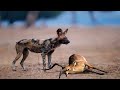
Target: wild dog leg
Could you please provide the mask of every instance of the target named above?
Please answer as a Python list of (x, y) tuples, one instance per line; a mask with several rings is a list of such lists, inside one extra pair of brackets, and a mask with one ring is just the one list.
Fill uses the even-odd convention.
[(26, 70), (23, 64), (27, 57), (28, 57), (29, 53), (29, 52), (26, 48), (23, 52), (23, 57), (20, 63), (21, 66), (24, 71), (26, 71)]
[(47, 54), (48, 58), (48, 68), (52, 67), (51, 66), (51, 62), (52, 54), (54, 51), (52, 51)]
[(15, 59), (12, 63), (12, 70), (15, 71), (16, 71), (15, 64), (17, 60), (21, 57), (22, 53), (21, 51), (20, 53), (18, 53)]
[(45, 73), (46, 70), (46, 57), (45, 53), (43, 53), (41, 54), (43, 61), (43, 69)]

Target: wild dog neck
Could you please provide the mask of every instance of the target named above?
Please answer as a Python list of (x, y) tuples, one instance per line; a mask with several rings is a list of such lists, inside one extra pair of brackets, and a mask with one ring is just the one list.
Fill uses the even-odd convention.
[(61, 42), (57, 39), (59, 38), (55, 38), (52, 43), (53, 47), (55, 48), (59, 47), (62, 43), (59, 43)]
[(51, 51), (56, 49), (56, 48), (61, 46), (61, 44), (66, 44), (66, 45), (71, 42), (66, 38), (68, 37), (60, 38), (59, 36), (55, 38), (53, 38), (47, 39), (50, 41)]

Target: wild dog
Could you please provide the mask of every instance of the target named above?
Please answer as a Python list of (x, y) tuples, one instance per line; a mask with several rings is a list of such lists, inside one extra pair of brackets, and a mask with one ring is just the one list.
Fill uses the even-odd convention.
[(51, 66), (51, 58), (52, 54), (56, 48), (63, 44), (66, 44), (66, 46), (69, 42), (70, 44), (70, 42), (66, 36), (65, 36), (68, 31), (68, 29), (67, 29), (64, 31), (63, 32), (61, 28), (60, 28), (55, 32), (57, 33), (57, 37), (55, 38), (50, 38), (45, 40), (41, 40), (35, 39), (37, 40), (33, 39), (23, 39), (15, 43), (17, 44), (15, 45), (17, 56), (15, 58), (12, 63), (12, 68), (15, 72), (16, 71), (15, 64), (18, 59), (23, 55), (23, 57), (20, 63), (21, 66), (23, 70), (26, 70), (23, 64), (27, 57), (28, 57), (29, 51), (36, 53), (41, 53), (42, 58), (43, 62), (43, 69), (45, 72), (46, 66), (46, 56), (48, 56), (48, 68), (52, 67)]
[[(67, 78), (68, 74), (73, 74), (85, 72), (92, 72), (97, 74), (102, 75), (105, 73), (106, 73), (108, 72), (99, 69), (89, 64), (84, 56), (81, 56), (77, 54), (74, 54), (70, 56), (69, 59), (69, 63), (68, 61), (69, 64), (65, 66), (63, 66), (57, 63), (53, 64), (54, 65), (50, 68), (45, 70), (50, 70), (51, 69), (55, 66), (57, 65), (63, 68), (62, 69), (60, 72), (59, 77), (60, 80), (61, 75), (64, 74), (65, 74)], [(91, 70), (91, 69), (95, 69), (100, 71), (103, 73), (99, 73)]]

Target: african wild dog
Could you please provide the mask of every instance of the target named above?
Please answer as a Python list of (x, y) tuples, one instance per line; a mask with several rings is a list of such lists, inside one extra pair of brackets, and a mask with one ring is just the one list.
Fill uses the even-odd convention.
[[(103, 74), (108, 72), (99, 69), (91, 65), (86, 61), (85, 57), (81, 56), (77, 54), (74, 54), (70, 56), (69, 59), (69, 64), (64, 67), (63, 66), (58, 64), (58, 63), (53, 64), (53, 66), (51, 66), (51, 68), (45, 70), (50, 70), (51, 69), (55, 66), (57, 65), (63, 68), (62, 69), (60, 72), (59, 77), (60, 80), (61, 75), (64, 74), (66, 75), (66, 78), (68, 74), (72, 74), (84, 72), (92, 72), (100, 75), (104, 75)], [(103, 73), (99, 73), (91, 70), (91, 69), (95, 69), (100, 71), (103, 72), (105, 73)]]
[(52, 67), (51, 66), (51, 56), (55, 49), (61, 45), (62, 44), (67, 44), (71, 42), (67, 39), (67, 37), (65, 36), (68, 31), (68, 29), (67, 29), (63, 32), (61, 28), (60, 28), (56, 31), (57, 33), (57, 37), (55, 38), (51, 38), (44, 40), (40, 40), (36, 39), (38, 40), (32, 39), (23, 39), (17, 42), (16, 43), (16, 47), (15, 45), (17, 55), (13, 62), (12, 63), (12, 69), (15, 71), (16, 70), (15, 65), (16, 61), (22, 56), (23, 53), (23, 57), (20, 63), (20, 66), (21, 64), (23, 70), (26, 70), (23, 64), (27, 57), (28, 57), (29, 51), (36, 53), (41, 53), (41, 54), (43, 61), (43, 69), (45, 72), (46, 66), (46, 54), (48, 57), (48, 68)]

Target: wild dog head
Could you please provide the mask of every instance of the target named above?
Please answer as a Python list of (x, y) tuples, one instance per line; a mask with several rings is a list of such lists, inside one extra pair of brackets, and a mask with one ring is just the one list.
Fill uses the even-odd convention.
[(58, 38), (56, 39), (58, 40), (60, 44), (66, 44), (70, 43), (70, 42), (66, 36), (65, 37), (66, 33), (67, 35), (68, 29), (67, 29), (63, 32), (61, 28), (60, 27), (57, 31)]

